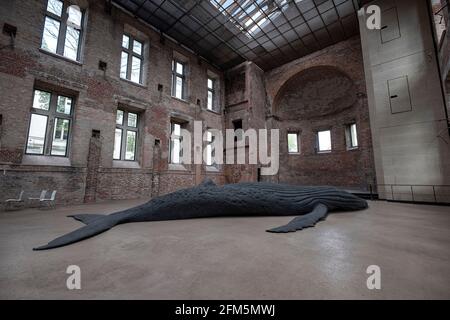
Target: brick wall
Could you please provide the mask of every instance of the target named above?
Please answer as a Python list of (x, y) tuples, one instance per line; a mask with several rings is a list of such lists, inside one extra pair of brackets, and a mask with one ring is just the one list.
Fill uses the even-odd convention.
[[(1, 2), (0, 26), (6, 22), (18, 27), (14, 48), (6, 47), (11, 40), (4, 34), (0, 34), (0, 113), (2, 117), (0, 144), (0, 168), (6, 173), (0, 177), (0, 201), (17, 196), (21, 189), (25, 189), (26, 197), (45, 188), (54, 188), (58, 190), (57, 203), (81, 203), (85, 197), (87, 201), (144, 197), (151, 197), (155, 172), (160, 173), (160, 190), (174, 190), (183, 185), (194, 185), (195, 179), (184, 179), (185, 175), (194, 176), (193, 168), (187, 168), (187, 172), (164, 174), (168, 169), (168, 148), (171, 116), (176, 115), (193, 121), (202, 119), (208, 127), (222, 129), (221, 111), (215, 112), (206, 111), (207, 73), (214, 72), (223, 84), (222, 72), (187, 50), (168, 40), (162, 44), (158, 33), (115, 7), (110, 15), (104, 11), (104, 1), (73, 1), (87, 12), (80, 64), (39, 50), (47, 1), (40, 0), (20, 1)], [(47, 158), (41, 159), (37, 156), (24, 156), (32, 103), (33, 87), (38, 86), (69, 93), (77, 99), (74, 109), (69, 155), (66, 163)], [(141, 122), (139, 134), (139, 156), (135, 165), (114, 162), (112, 158), (116, 111), (119, 106), (139, 113)], [(145, 43), (144, 84), (138, 85), (119, 79), (121, 43), (124, 30), (140, 37)], [(184, 56), (189, 66), (188, 94), (185, 102), (171, 98), (171, 63), (174, 52)], [(90, 145), (92, 130), (100, 131), (96, 168), (88, 168), (88, 155), (94, 151)], [(156, 138), (160, 141), (159, 159), (154, 167), (154, 148)], [(99, 59), (107, 63), (106, 71), (98, 70)], [(223, 106), (224, 92), (220, 92), (219, 100)], [(86, 180), (89, 186), (85, 195)], [(162, 90), (158, 90), (158, 85), (162, 85)]]
[[(266, 73), (265, 78), (268, 99), (269, 127), (280, 129), (280, 168), (277, 181), (286, 183), (310, 185), (331, 185), (367, 191), (375, 182), (375, 178), (369, 118), (361, 47), (359, 36), (348, 40), (326, 48), (304, 58), (298, 59)], [(328, 153), (318, 153), (316, 149), (316, 133), (321, 130), (331, 130), (332, 151)], [(345, 126), (356, 121), (359, 147), (353, 150), (347, 150)], [(287, 154), (287, 132), (298, 132), (300, 142), (300, 154)]]
[[(57, 202), (62, 204), (111, 199), (147, 198), (197, 184), (206, 176), (219, 183), (257, 180), (257, 166), (237, 165), (221, 166), (215, 171), (193, 165), (177, 171), (169, 167), (169, 147), (170, 121), (173, 117), (185, 119), (191, 129), (195, 120), (202, 120), (204, 128), (232, 128), (232, 120), (242, 119), (244, 128), (287, 128), (288, 122), (277, 123), (276, 95), (289, 88), (288, 80), (313, 66), (334, 66), (345, 74), (358, 95), (355, 102), (337, 116), (330, 114), (319, 120), (337, 127), (334, 135), (342, 136), (341, 122), (351, 116), (359, 120), (359, 136), (364, 146), (359, 151), (336, 153), (329, 157), (311, 155), (298, 163), (282, 155), (282, 167), (277, 179), (267, 178), (272, 181), (282, 181), (296, 183), (315, 182), (362, 187), (372, 180), (373, 170), (364, 78), (359, 37), (340, 43), (265, 73), (254, 64), (247, 62), (231, 70), (224, 73), (186, 49), (167, 39), (163, 44), (158, 33), (115, 7), (110, 14), (104, 11), (104, 1), (73, 0), (87, 13), (80, 62), (72, 62), (39, 49), (46, 8), (46, 0), (4, 1), (0, 4), (0, 27), (6, 22), (18, 27), (14, 48), (8, 46), (11, 38), (0, 33), (0, 114), (2, 119), (0, 133), (0, 201), (17, 196), (23, 188), (27, 196), (35, 195), (42, 189), (58, 189)], [(75, 98), (75, 102), (68, 159), (24, 155), (33, 96), (33, 89), (37, 86), (69, 94)], [(137, 162), (133, 164), (113, 161), (115, 118), (118, 106), (139, 113), (140, 124)], [(122, 36), (124, 32), (133, 34), (144, 42), (145, 61), (143, 71), (144, 84), (138, 85), (120, 79), (119, 74)], [(174, 55), (182, 55), (189, 65), (188, 87), (186, 102), (171, 98), (171, 62)], [(209, 71), (218, 75), (220, 82), (220, 109), (213, 112), (206, 110), (206, 82)], [(107, 69), (103, 71), (98, 69), (99, 59), (107, 63)], [(97, 141), (92, 142), (92, 130), (101, 132)], [(336, 142), (336, 150), (342, 149), (342, 139)], [(311, 129), (304, 122), (302, 126), (305, 133)], [(305, 135), (304, 144), (312, 138)], [(278, 110), (290, 110), (284, 109), (280, 101)], [(335, 180), (327, 180), (330, 175), (335, 176)], [(294, 104), (302, 102), (299, 96)]]

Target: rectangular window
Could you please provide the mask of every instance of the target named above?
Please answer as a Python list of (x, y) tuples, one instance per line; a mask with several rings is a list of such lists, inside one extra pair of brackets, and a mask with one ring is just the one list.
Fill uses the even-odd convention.
[(137, 151), (138, 127), (138, 123), (139, 119), (138, 114), (119, 109), (118, 108), (116, 116), (116, 127), (115, 131), (114, 142), (113, 159), (117, 160), (136, 161), (137, 155), (136, 156)]
[(347, 125), (346, 128), (346, 135), (347, 149), (353, 149), (358, 148), (358, 143), (357, 132), (356, 123), (352, 123), (354, 124)]
[(288, 133), (287, 137), (288, 143), (288, 153), (293, 153), (291, 154), (299, 153), (298, 133)]
[(207, 109), (209, 110), (213, 110), (215, 107), (214, 103), (215, 99), (215, 88), (214, 90), (215, 84), (215, 80), (210, 78), (208, 78), (207, 81), (207, 87), (208, 91), (207, 96)]
[(79, 61), (80, 59), (80, 47), (82, 34), (83, 12), (75, 5), (70, 5), (69, 1), (55, 0), (48, 0), (44, 24), (44, 28), (42, 37), (41, 48), (52, 53), (60, 55), (72, 60)]
[(171, 125), (170, 151), (170, 163), (175, 164), (181, 164), (182, 162), (183, 151), (182, 144), (182, 138), (181, 134), (182, 124), (174, 122), (172, 122)]
[(131, 36), (127, 35), (123, 35), (122, 42), (121, 64), (120, 71), (120, 77), (123, 79), (129, 80), (136, 83), (142, 84), (142, 77), (143, 55), (143, 43), (135, 39)]
[(331, 143), (331, 132), (330, 130), (327, 130), (323, 131), (319, 131), (317, 134), (317, 148), (318, 152), (330, 152), (332, 148)]
[(215, 165), (215, 160), (214, 162), (215, 154), (215, 148), (213, 147), (214, 137), (211, 131), (207, 131), (207, 136), (206, 155), (206, 165), (211, 166)]
[(172, 60), (172, 96), (173, 96), (179, 99), (185, 99), (185, 72), (186, 66), (182, 63), (176, 60)]
[(33, 103), (28, 134), (26, 152), (27, 154), (60, 156), (65, 157), (67, 154), (73, 106), (73, 98), (60, 95), (56, 93), (34, 89)]

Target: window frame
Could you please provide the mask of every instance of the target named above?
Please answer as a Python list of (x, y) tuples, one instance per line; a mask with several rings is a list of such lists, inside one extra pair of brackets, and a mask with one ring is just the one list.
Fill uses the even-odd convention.
[[(32, 92), (33, 102), (30, 111), (25, 149), (24, 155), (37, 156), (46, 156), (68, 158), (69, 156), (69, 150), (71, 146), (73, 119), (76, 98), (71, 95), (65, 95), (60, 92), (39, 87), (35, 87)], [(44, 138), (43, 153), (32, 153), (28, 152), (28, 143), (30, 136), (30, 129), (32, 117), (33, 114), (35, 114), (47, 117), (47, 121)], [(64, 155), (58, 155), (52, 154), (53, 142), (53, 137), (56, 123), (56, 119), (62, 119), (69, 120), (69, 123), (67, 135), (67, 143)], [(36, 90), (37, 91), (45, 92), (50, 94), (49, 109), (47, 110), (38, 109), (33, 107), (34, 99)], [(59, 96), (72, 99), (70, 114), (68, 114), (57, 112), (57, 104)]]
[[(215, 91), (216, 85), (216, 79), (213, 78), (208, 76), (207, 79), (207, 98), (206, 109), (210, 111), (215, 111), (216, 89)], [(208, 104), (209, 98), (208, 94), (211, 93), (211, 108), (209, 108)], [(212, 83), (212, 88), (209, 88), (208, 83), (210, 80)]]
[[(331, 128), (329, 129), (325, 129), (316, 131), (316, 152), (319, 153), (331, 153), (333, 149), (332, 141)], [(330, 137), (330, 149), (326, 150), (321, 150), (320, 147), (320, 142), (319, 133), (323, 132), (327, 132), (328, 130)]]
[[(296, 131), (288, 131), (286, 135), (287, 141), (287, 150), (289, 155), (297, 155), (301, 153), (300, 148), (300, 132)], [(292, 135), (290, 134), (295, 134), (297, 142), (296, 145), (297, 150), (295, 152), (291, 152), (289, 149), (289, 135)]]
[[(115, 133), (117, 129), (121, 129), (122, 131), (120, 142), (120, 155), (119, 159), (114, 158), (114, 146), (113, 149), (113, 161), (121, 161), (134, 162), (138, 162), (138, 147), (140, 135), (139, 132), (140, 118), (140, 114), (137, 112), (131, 111), (124, 108), (119, 107), (116, 112), (114, 134), (113, 147), (115, 144)], [(134, 159), (126, 159), (127, 145), (127, 135), (128, 131), (135, 132), (136, 135), (134, 149)], [(136, 114), (136, 127), (129, 126), (128, 121), (129, 113)], [(117, 115), (118, 111), (123, 111), (122, 124), (117, 124)]]
[[(217, 169), (217, 164), (215, 160), (216, 151), (214, 142), (216, 137), (215, 136), (211, 128), (208, 128), (207, 130), (206, 149), (211, 148), (210, 152), (211, 164), (207, 164), (209, 163), (206, 161), (205, 162), (206, 166), (211, 167), (216, 167)], [(211, 137), (210, 141), (209, 139), (209, 134)]]
[[(186, 100), (186, 77), (187, 63), (175, 58), (173, 58), (172, 63), (172, 88), (171, 93), (172, 97), (176, 98), (177, 99)], [(182, 79), (181, 98), (177, 97), (176, 94), (176, 81), (177, 77), (178, 77)], [(181, 74), (177, 72), (176, 68), (177, 64), (181, 64), (183, 68), (183, 73)]]
[[(183, 165), (183, 136), (181, 135), (181, 131), (183, 128), (183, 123), (178, 121), (172, 120), (170, 122), (170, 127), (169, 148), (169, 164), (179, 165)], [(173, 141), (175, 140), (179, 140), (180, 149), (179, 152), (179, 157), (180, 161), (178, 162), (174, 162), (172, 161), (173, 157), (172, 158), (173, 150)], [(173, 135), (175, 125), (179, 125), (180, 127), (180, 135), (175, 135), (175, 138)]]
[[(144, 55), (144, 50), (145, 42), (140, 40), (128, 33), (123, 32), (121, 40), (121, 49), (120, 64), (119, 75), (120, 79), (125, 80), (138, 84), (143, 85), (143, 77)], [(140, 60), (139, 82), (137, 82), (131, 79), (132, 71), (132, 66), (133, 56)], [(127, 54), (127, 68), (125, 78), (121, 76), (122, 64), (122, 59), (121, 57), (124, 52)], [(135, 41), (141, 44), (141, 55), (135, 53), (133, 49)], [(128, 42), (128, 48), (123, 47), (123, 40), (124, 36), (128, 37), (129, 41)]]
[[(46, 3), (44, 18), (41, 33), (41, 38), (40, 49), (52, 54), (62, 57), (71, 61), (81, 62), (81, 53), (83, 38), (84, 38), (85, 10), (80, 8), (81, 16), (80, 29), (76, 29), (79, 31), (79, 35), (77, 51), (77, 56), (75, 60), (70, 57), (64, 55), (66, 38), (67, 33), (68, 21), (69, 16), (67, 12), (68, 8), (73, 5), (67, 0), (60, 0), (63, 4), (61, 16), (57, 16), (57, 15), (47, 10), (49, 1), (52, 0), (47, 0)], [(43, 44), (45, 28), (46, 17), (59, 22), (59, 29), (58, 33), (56, 50), (57, 51), (53, 52), (42, 47)]]
[[(358, 125), (357, 127), (356, 121), (355, 121), (346, 125), (345, 128), (346, 142), (347, 150), (354, 150), (359, 148), (358, 129)], [(355, 126), (356, 140), (356, 146), (354, 143), (352, 135), (352, 126)]]

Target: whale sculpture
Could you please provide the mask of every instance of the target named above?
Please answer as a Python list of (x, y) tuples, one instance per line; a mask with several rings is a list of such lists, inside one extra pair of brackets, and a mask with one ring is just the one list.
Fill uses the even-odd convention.
[(289, 223), (266, 231), (277, 233), (292, 232), (313, 226), (320, 220), (324, 220), (330, 210), (358, 210), (369, 207), (366, 201), (345, 191), (331, 187), (309, 187), (267, 183), (241, 183), (218, 186), (210, 180), (206, 180), (196, 187), (183, 189), (153, 199), (141, 205), (108, 215), (90, 214), (81, 214), (69, 216), (87, 225), (53, 240), (46, 245), (35, 248), (33, 250), (44, 250), (63, 246), (74, 243), (101, 233), (119, 224), (135, 222), (170, 220), (226, 216), (286, 216), (299, 215)]

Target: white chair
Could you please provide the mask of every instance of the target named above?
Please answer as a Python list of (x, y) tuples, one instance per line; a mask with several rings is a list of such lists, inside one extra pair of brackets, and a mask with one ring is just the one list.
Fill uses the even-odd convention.
[(19, 202), (23, 201), (22, 199), (24, 192), (22, 189), (19, 196), (17, 199), (8, 199), (4, 201), (8, 203), (13, 202)]
[(40, 198), (40, 207), (43, 208), (54, 208), (55, 204), (55, 201), (57, 190), (53, 190), (50, 198), (45, 198), (44, 196), (41, 200)]
[(37, 200), (42, 201), (44, 199), (47, 192), (47, 190), (42, 190), (39, 198), (34, 198), (30, 197), (27, 199), (32, 200)]
[(23, 196), (24, 192), (22, 189), (21, 191), (18, 198), (16, 199), (9, 199), (5, 200), (5, 211), (10, 211), (22, 209), (24, 206)]

